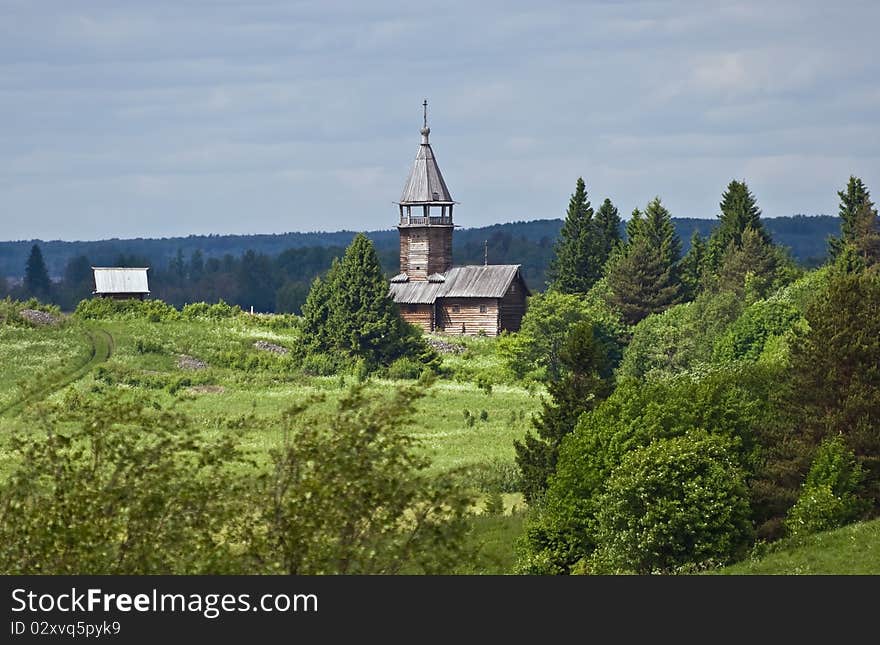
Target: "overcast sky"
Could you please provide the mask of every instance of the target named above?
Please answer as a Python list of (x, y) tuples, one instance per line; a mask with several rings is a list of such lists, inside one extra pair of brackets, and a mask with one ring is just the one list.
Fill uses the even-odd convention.
[(861, 176), (880, 198), (880, 2), (447, 2), (332, 2), (139, 0), (0, 0), (0, 239), (63, 239), (389, 228), (395, 224), (395, 207), (418, 146), (422, 99), (428, 98), (431, 142), (454, 199), (457, 223), (466, 226), (562, 216), (578, 175), (584, 176), (594, 206), (609, 196), (625, 215), (659, 194), (674, 216), (715, 218), (721, 193), (731, 178), (746, 178), (766, 216), (837, 212), (837, 193), (851, 173)]

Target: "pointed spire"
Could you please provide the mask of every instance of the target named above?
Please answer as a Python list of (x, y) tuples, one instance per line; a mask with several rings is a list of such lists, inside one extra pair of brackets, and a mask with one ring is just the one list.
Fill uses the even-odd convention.
[(443, 178), (428, 139), (430, 129), (427, 124), (427, 99), (422, 102), (423, 110), (423, 127), (421, 131), (421, 142), (411, 171), (399, 203), (407, 204), (454, 203)]
[(427, 124), (427, 98), (423, 102), (423, 127), (420, 132), (422, 136), (421, 144), (429, 144), (428, 137), (430, 133), (430, 129)]

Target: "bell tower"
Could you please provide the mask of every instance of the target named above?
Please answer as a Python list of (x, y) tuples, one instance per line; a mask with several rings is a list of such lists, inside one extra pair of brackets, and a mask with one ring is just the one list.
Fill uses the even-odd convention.
[(421, 140), (413, 166), (399, 202), (400, 272), (406, 275), (409, 281), (424, 281), (434, 274), (442, 274), (452, 268), (453, 200), (442, 176), (429, 141), (430, 128), (427, 123), (427, 100), (423, 104), (423, 127), (421, 131)]

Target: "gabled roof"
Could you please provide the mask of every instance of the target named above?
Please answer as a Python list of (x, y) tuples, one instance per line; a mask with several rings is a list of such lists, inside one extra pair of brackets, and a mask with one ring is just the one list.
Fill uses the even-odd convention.
[(519, 275), (520, 265), (473, 265), (452, 268), (444, 274), (445, 281), (430, 281), (436, 274), (427, 281), (404, 281), (405, 274), (400, 274), (391, 279), (390, 293), (395, 302), (402, 304), (433, 304), (437, 298), (453, 297), (460, 298), (500, 298), (504, 296), (512, 283)]
[(106, 293), (149, 293), (147, 274), (148, 268), (92, 267), (94, 275), (96, 289), (95, 293), (99, 294)]
[(472, 297), (495, 298), (503, 297), (518, 273), (521, 265), (471, 265), (467, 266), (455, 267), (446, 272), (445, 287), (443, 297)]
[(400, 200), (399, 204), (455, 203), (444, 181), (432, 149), (428, 141), (429, 128), (425, 127), (421, 130), (422, 139), (411, 171)]

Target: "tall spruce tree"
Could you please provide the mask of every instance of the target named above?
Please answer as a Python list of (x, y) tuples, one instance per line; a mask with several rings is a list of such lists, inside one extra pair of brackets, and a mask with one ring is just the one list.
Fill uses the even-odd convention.
[(612, 387), (610, 380), (612, 369), (605, 347), (592, 324), (588, 322), (581, 322), (574, 325), (566, 338), (559, 356), (561, 368), (560, 373), (548, 382), (547, 387), (551, 399), (542, 401), (542, 410), (533, 423), (537, 436), (528, 431), (523, 442), (515, 441), (516, 462), (522, 474), (523, 490), (526, 499), (531, 502), (540, 498), (547, 487), (548, 479), (555, 471), (560, 446), (564, 437), (573, 431), (579, 417), (582, 413), (593, 409), (610, 394)]
[(612, 303), (619, 308), (625, 321), (634, 325), (648, 315), (660, 312), (681, 301), (682, 287), (678, 265), (680, 258), (681, 245), (668, 212), (658, 197), (650, 202), (643, 217), (637, 209), (627, 226), (628, 242), (610, 263), (607, 278)]
[(735, 246), (741, 246), (743, 232), (748, 228), (753, 229), (765, 243), (771, 243), (770, 235), (766, 231), (761, 220), (761, 212), (753, 195), (744, 181), (732, 180), (723, 194), (720, 206), (719, 224), (710, 237), (708, 245), (708, 264), (713, 271), (718, 269), (722, 257), (727, 251), (732, 242)]
[(707, 259), (708, 246), (705, 238), (700, 235), (699, 231), (694, 231), (690, 241), (690, 247), (680, 264), (680, 273), (683, 286), (687, 296), (691, 298), (695, 297), (699, 292), (701, 287)]
[(846, 244), (852, 244), (856, 239), (859, 233), (859, 220), (861, 219), (862, 228), (869, 214), (863, 211), (871, 211), (876, 218), (877, 212), (870, 198), (870, 192), (861, 179), (855, 176), (850, 176), (846, 188), (837, 192), (840, 199), (839, 210), (839, 216), (841, 220), (841, 236), (829, 238), (829, 248), (831, 255), (835, 257), (840, 254)]
[(621, 242), (621, 236), (620, 232), (621, 220), (618, 210), (607, 197), (597, 211), (595, 216), (595, 220), (603, 235), (603, 264), (610, 256), (612, 252)]
[(51, 283), (40, 247), (34, 243), (26, 264), (24, 282), (23, 284), (26, 295), (45, 300), (50, 297)]
[(555, 247), (555, 255), (548, 270), (549, 288), (564, 293), (586, 293), (602, 275), (604, 247), (603, 232), (593, 217), (593, 210), (588, 198), (586, 187), (582, 178), (578, 178), (575, 191), (571, 197), (566, 217), (558, 240)]

